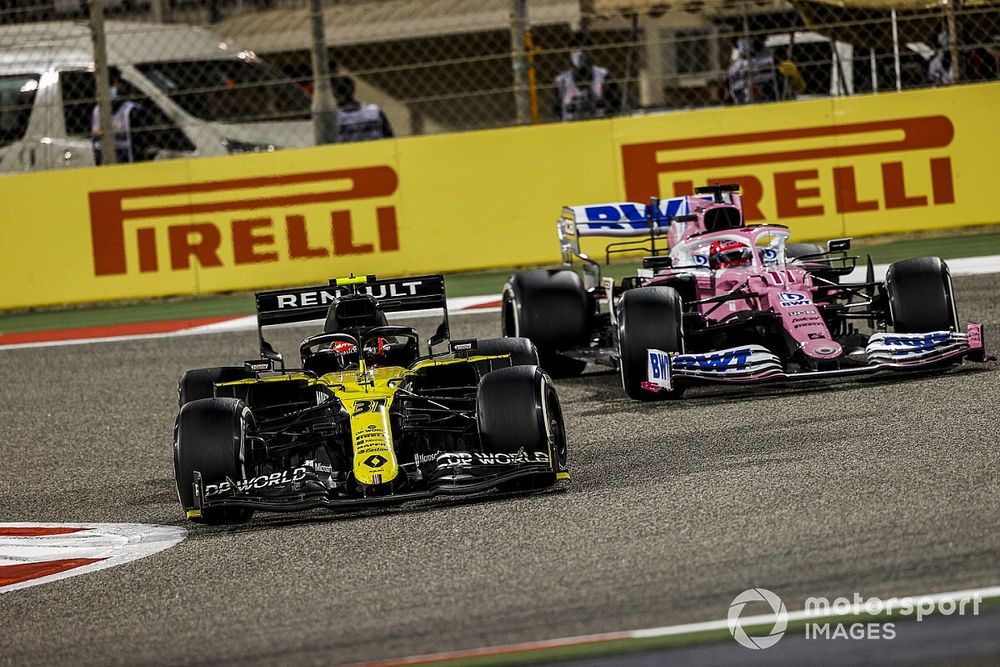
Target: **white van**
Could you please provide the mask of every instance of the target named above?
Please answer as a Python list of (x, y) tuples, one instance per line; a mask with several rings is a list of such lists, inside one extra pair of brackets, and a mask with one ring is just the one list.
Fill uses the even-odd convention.
[[(309, 97), (305, 91), (259, 60), (252, 52), (242, 51), (207, 30), (191, 26), (109, 21), (106, 25), (109, 64), (118, 69), (128, 89), (127, 98), (137, 101), (149, 115), (156, 133), (155, 159), (192, 155), (218, 155), (312, 145), (313, 141)], [(90, 124), (95, 103), (95, 77), (89, 26), (80, 23), (54, 22), (0, 27), (0, 173), (94, 165)]]

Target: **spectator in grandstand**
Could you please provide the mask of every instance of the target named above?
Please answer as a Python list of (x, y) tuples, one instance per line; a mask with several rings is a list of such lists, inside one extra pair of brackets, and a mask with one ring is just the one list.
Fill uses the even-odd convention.
[(570, 57), (570, 67), (559, 74), (554, 80), (556, 97), (553, 106), (553, 112), (564, 121), (568, 121), (606, 117), (619, 113), (621, 106), (621, 95), (619, 86), (607, 69), (592, 62), (588, 50), (592, 43), (586, 33), (578, 32), (573, 35)]
[(373, 103), (362, 104), (355, 99), (355, 85), (352, 78), (345, 76), (338, 76), (333, 79), (333, 89), (338, 107), (338, 142), (354, 142), (393, 137), (394, 133), (389, 121), (380, 107)]
[(928, 78), (931, 83), (936, 86), (947, 85), (954, 83), (951, 61), (951, 51), (949, 47), (949, 37), (947, 31), (942, 31), (937, 35), (937, 40), (939, 48), (930, 61), (928, 67)]
[[(155, 142), (154, 132), (150, 131), (151, 119), (147, 111), (138, 100), (138, 94), (125, 82), (117, 68), (109, 68), (110, 93), (112, 110), (111, 124), (114, 134), (116, 163), (128, 163), (146, 161), (154, 158), (159, 149)], [(92, 112), (91, 132), (95, 163), (99, 165), (104, 162), (101, 141), (101, 131), (99, 107), (95, 105)]]
[(767, 102), (779, 99), (778, 71), (775, 65), (774, 56), (761, 37), (756, 36), (750, 39), (741, 38), (736, 41), (735, 55), (728, 69), (728, 91), (730, 100), (736, 104), (746, 104), (756, 102)]
[(750, 72), (749, 41), (744, 38), (740, 38), (735, 41), (732, 58), (727, 70), (728, 87), (727, 92), (727, 97), (730, 102), (739, 104), (748, 103), (751, 99), (749, 70)]
[(966, 62), (966, 75), (971, 81), (988, 80), (995, 80), (1000, 78), (1000, 47), (995, 40), (995, 43), (971, 48), (968, 52), (968, 58)]

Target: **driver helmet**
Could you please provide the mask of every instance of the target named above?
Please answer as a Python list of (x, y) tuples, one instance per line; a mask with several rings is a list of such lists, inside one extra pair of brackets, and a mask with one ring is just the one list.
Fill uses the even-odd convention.
[(331, 342), (329, 350), (334, 357), (336, 361), (335, 365), (338, 370), (342, 370), (348, 368), (352, 365), (356, 365), (358, 361), (357, 346), (353, 343), (346, 341), (338, 341)]
[(367, 364), (374, 365), (382, 364), (386, 360), (386, 356), (389, 350), (389, 340), (382, 337), (378, 337), (373, 340), (369, 340), (364, 347), (364, 357)]
[[(330, 345), (329, 349), (336, 359), (339, 369), (345, 369), (358, 364), (358, 346), (348, 341), (334, 341)], [(363, 348), (364, 358), (367, 364), (376, 365), (383, 363), (389, 350), (390, 341), (386, 338), (379, 337), (367, 342)]]
[(709, 264), (711, 269), (719, 269), (735, 267), (749, 266), (752, 262), (752, 250), (749, 245), (735, 240), (712, 241), (709, 254)]

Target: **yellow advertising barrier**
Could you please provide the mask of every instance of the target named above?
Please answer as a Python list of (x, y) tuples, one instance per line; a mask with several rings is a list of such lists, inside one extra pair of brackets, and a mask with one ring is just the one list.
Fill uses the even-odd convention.
[(5, 258), (0, 290), (0, 309), (45, 305), (251, 289), (312, 282), (347, 273), (403, 274), (551, 263), (559, 258), (554, 224), (562, 205), (675, 196), (708, 181), (741, 182), (749, 222), (764, 220), (788, 225), (798, 241), (998, 222), (994, 192), (1000, 169), (1000, 144), (994, 115), (1000, 107), (1000, 83), (882, 95), (670, 113), (638, 117), (395, 140), (220, 158), (208, 158), (1, 177)]

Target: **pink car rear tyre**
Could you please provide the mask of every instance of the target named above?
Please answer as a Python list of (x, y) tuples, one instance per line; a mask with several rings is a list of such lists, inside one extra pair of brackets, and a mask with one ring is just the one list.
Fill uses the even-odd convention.
[(509, 278), (504, 288), (501, 311), (502, 334), (507, 337), (524, 337), (530, 339), (537, 348), (542, 367), (553, 377), (567, 377), (579, 375), (585, 368), (586, 362), (567, 356), (561, 352), (588, 345), (594, 307), (579, 275), (573, 270), (530, 270), (516, 273)]

